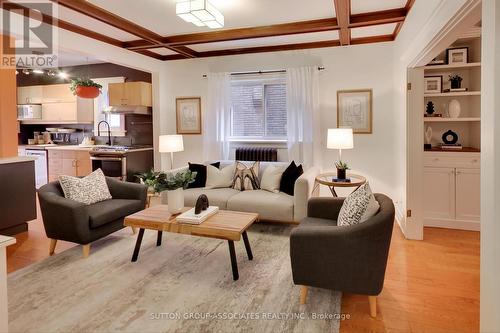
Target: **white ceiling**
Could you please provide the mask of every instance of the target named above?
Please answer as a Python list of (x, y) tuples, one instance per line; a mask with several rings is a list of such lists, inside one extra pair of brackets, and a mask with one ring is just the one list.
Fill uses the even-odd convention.
[(93, 56), (86, 55), (73, 53), (67, 51), (59, 50), (58, 53), (58, 67), (64, 67), (82, 65), (100, 63), (105, 62)]
[(372, 36), (389, 35), (393, 33), (395, 29), (397, 24), (395, 23), (390, 23), (392, 24), (387, 24), (381, 25), (371, 26), (356, 28), (352, 28), (351, 31), (351, 37), (354, 38), (368, 37)]
[[(221, 11), (225, 18), (225, 29), (260, 26), (335, 17), (335, 12), (332, 0), (212, 0), (213, 4)], [(97, 0), (88, 0), (92, 3), (157, 33), (164, 36), (208, 31), (212, 30), (205, 27), (197, 27), (180, 19), (175, 13), (176, 0)]]
[(266, 46), (313, 42), (337, 40), (339, 39), (338, 31), (326, 31), (328, 32), (323, 32), (291, 35), (285, 36), (258, 38), (211, 43), (191, 45), (187, 47), (199, 52), (215, 50), (232, 49), (238, 48)]
[(153, 49), (149, 49), (147, 50), (156, 53), (160, 55), (170, 55), (179, 54), (169, 49), (165, 48), (155, 48)]
[(401, 8), (405, 7), (407, 1), (405, 0), (351, 0), (351, 14), (360, 14), (358, 13), (377, 11), (392, 9)]

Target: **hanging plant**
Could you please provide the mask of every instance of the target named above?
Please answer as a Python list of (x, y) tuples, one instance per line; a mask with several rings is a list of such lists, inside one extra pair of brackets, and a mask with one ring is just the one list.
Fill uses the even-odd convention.
[(71, 83), (70, 89), (73, 93), (75, 95), (82, 98), (94, 98), (98, 97), (101, 92), (102, 86), (90, 79), (73, 79)]

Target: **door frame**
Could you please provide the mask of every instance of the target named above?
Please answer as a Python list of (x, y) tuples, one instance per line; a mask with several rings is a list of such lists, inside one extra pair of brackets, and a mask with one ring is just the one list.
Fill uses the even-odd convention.
[[(481, 8), (481, 0), (472, 0), (466, 2), (456, 13), (438, 32), (432, 31), (434, 27), (427, 25), (416, 38), (419, 43), (427, 33), (435, 35), (408, 64), (407, 71), (407, 83), (411, 84), (411, 89), (408, 90), (407, 98), (406, 119), (406, 213), (400, 224), (406, 238), (411, 239), (422, 240), (424, 223), (423, 218), (423, 153), (423, 113), (424, 107), (423, 84), (424, 73), (421, 67), (427, 64), (480, 20), (482, 15)], [(435, 16), (445, 15), (447, 11), (446, 3), (444, 1), (442, 6), (436, 11)]]

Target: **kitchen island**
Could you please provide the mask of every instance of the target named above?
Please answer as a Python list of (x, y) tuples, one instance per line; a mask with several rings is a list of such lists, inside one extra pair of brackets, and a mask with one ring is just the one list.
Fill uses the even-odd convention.
[(24, 156), (17, 157), (12, 157), (0, 158), (0, 234), (8, 235), (12, 235), (28, 230), (27, 222), (36, 219), (36, 199), (35, 176), (35, 158)]

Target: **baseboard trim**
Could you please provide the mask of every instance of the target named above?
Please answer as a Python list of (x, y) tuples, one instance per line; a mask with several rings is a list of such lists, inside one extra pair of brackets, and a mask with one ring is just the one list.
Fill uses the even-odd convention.
[(451, 220), (445, 219), (437, 219), (426, 218), (424, 221), (424, 227), (437, 227), (442, 228), (455, 229), (473, 231), (480, 231), (480, 222), (478, 221)]

